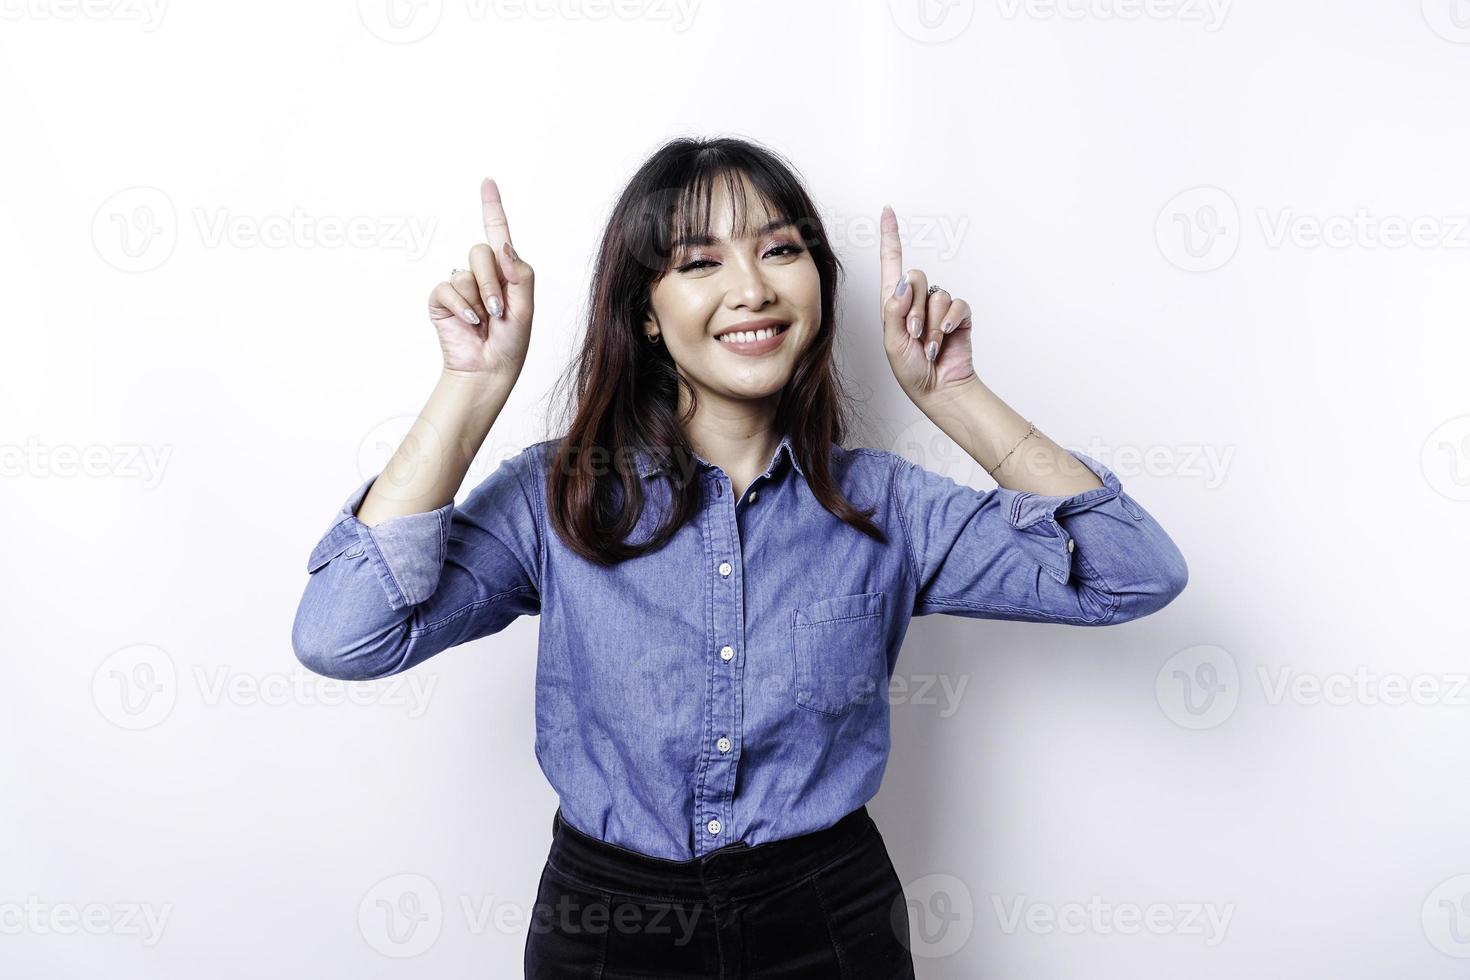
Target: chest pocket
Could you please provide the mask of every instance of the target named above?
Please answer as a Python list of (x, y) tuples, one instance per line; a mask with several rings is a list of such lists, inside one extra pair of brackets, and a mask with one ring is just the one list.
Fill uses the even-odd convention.
[(797, 606), (791, 626), (795, 700), (801, 707), (830, 716), (842, 715), (855, 704), (871, 702), (886, 674), (883, 621), (885, 592), (871, 592), (832, 597)]

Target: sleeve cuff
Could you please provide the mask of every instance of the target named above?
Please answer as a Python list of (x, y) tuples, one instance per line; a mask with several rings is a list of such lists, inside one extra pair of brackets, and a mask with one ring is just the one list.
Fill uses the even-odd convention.
[(341, 554), (349, 557), (366, 556), (395, 611), (427, 600), (436, 589), (445, 557), (454, 505), (452, 501), (433, 511), (392, 518), (369, 528), (355, 514), (377, 477), (366, 480), (345, 502), (332, 525), (308, 557), (308, 571), (313, 572)]
[(1068, 449), (1069, 453), (1085, 465), (1105, 484), (1071, 495), (1046, 495), (1000, 487), (995, 491), (1004, 509), (1008, 522), (1021, 533), (1028, 544), (1028, 553), (1059, 583), (1065, 584), (1070, 580), (1075, 546), (1071, 537), (1055, 518), (1085, 511), (1122, 496), (1121, 483), (1113, 472), (1102, 463), (1079, 451)]

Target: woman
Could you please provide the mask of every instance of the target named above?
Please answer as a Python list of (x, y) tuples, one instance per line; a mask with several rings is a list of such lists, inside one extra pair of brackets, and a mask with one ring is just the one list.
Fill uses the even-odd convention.
[(1160, 609), (1185, 587), (1187, 565), (1167, 535), (1101, 463), (1059, 447), (993, 394), (972, 370), (970, 307), (903, 264), (895, 214), (882, 211), (880, 336), (896, 380), (911, 400), (1000, 484), (978, 492), (880, 449), (842, 448), (846, 410), (832, 363), (839, 262), (801, 182), (777, 155), (741, 139), (678, 140), (661, 147), (637, 172), (617, 202), (603, 235), (565, 432), (503, 462), (458, 505), (452, 499), (518, 377), (531, 339), (534, 272), (514, 251), (496, 183), (481, 185), (486, 239), (429, 298), (444, 369), (421, 415), (385, 471), (352, 494), (308, 560), (310, 577), (292, 633), (297, 657), (317, 674), (363, 680), (399, 673), (452, 646), (497, 632), (521, 614), (541, 615), (536, 689), (537, 759), (560, 799), (524, 956), (527, 977), (913, 977), (902, 886), (865, 804), (878, 790), (889, 749), (889, 703), (883, 695), (912, 616), (929, 614), (1094, 625), (1124, 622)]

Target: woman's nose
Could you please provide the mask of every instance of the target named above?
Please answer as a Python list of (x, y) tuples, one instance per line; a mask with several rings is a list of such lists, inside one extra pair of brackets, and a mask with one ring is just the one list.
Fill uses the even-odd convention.
[(774, 298), (774, 292), (758, 264), (751, 262), (741, 262), (732, 267), (736, 281), (731, 287), (733, 298), (748, 306), (761, 307)]

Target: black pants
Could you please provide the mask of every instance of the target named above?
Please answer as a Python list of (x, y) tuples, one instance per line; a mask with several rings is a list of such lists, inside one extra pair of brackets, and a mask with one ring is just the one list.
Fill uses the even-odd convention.
[(527, 980), (652, 980), (728, 980), (794, 978), (802, 980), (897, 980), (914, 977), (905, 896), (880, 834), (865, 807), (859, 807), (827, 830), (753, 846), (738, 841), (698, 859), (681, 862), (652, 857), (592, 838), (563, 822), (559, 807), (553, 818), (553, 841), (538, 889), (523, 960)]

